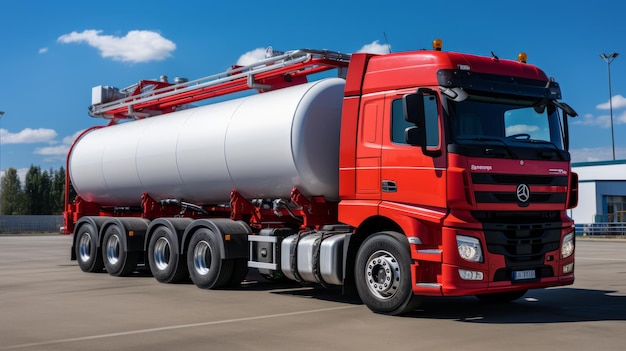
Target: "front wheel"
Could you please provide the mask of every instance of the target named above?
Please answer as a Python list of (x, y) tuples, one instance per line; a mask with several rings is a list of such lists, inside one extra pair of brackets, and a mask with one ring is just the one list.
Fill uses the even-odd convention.
[(421, 301), (421, 297), (414, 295), (411, 286), (410, 266), (412, 262), (408, 244), (405, 237), (398, 233), (392, 232), (381, 232), (368, 237), (358, 250), (355, 268), (356, 287), (361, 300), (374, 312), (383, 314), (396, 315), (407, 313), (417, 308)]

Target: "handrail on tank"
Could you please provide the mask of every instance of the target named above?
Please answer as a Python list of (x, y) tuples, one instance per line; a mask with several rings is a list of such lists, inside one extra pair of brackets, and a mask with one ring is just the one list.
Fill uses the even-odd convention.
[[(250, 78), (256, 75), (268, 72), (276, 71), (276, 74), (285, 74), (280, 69), (300, 64), (299, 70), (311, 70), (307, 74), (320, 72), (325, 70), (348, 66), (351, 55), (327, 50), (300, 49), (300, 50), (289, 51), (279, 55), (270, 57), (250, 65), (232, 68), (224, 72), (194, 80), (171, 85), (161, 88), (132, 95), (110, 102), (93, 105), (89, 106), (89, 115), (93, 117), (116, 118), (114, 110), (127, 109), (129, 115), (133, 114), (135, 105), (163, 99), (177, 95), (213, 87), (218, 87), (222, 84), (233, 82), (239, 79), (246, 78), (246, 85), (234, 91), (240, 91), (255, 88), (252, 84), (255, 80)], [(123, 92), (136, 88), (138, 84), (122, 89)], [(323, 65), (324, 69), (314, 69)], [(200, 97), (196, 100), (201, 100), (207, 97)]]

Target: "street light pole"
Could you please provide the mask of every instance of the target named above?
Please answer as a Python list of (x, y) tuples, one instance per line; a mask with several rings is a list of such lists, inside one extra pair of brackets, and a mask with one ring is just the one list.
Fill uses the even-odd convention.
[(608, 55), (601, 53), (600, 56), (607, 64), (608, 72), (608, 81), (609, 97), (610, 119), (611, 126), (612, 146), (613, 160), (615, 160), (615, 147), (614, 140), (613, 117), (612, 100), (611, 83), (610, 64), (620, 53), (613, 52)]
[[(2, 179), (2, 175), (1, 177), (2, 172), (1, 159), (1, 149), (2, 139), (1, 122), (0, 124), (0, 182)], [(0, 111), (0, 121), (5, 112), (4, 111)], [(3, 191), (1, 184), (0, 185), (0, 195), (2, 195), (2, 189)], [(1, 201), (0, 202), (0, 215), (2, 214)]]
[[(0, 176), (2, 172), (1, 159), (1, 147), (2, 141), (1, 126), (1, 122), (0, 125)], [(0, 121), (5, 112), (4, 111), (0, 111)]]

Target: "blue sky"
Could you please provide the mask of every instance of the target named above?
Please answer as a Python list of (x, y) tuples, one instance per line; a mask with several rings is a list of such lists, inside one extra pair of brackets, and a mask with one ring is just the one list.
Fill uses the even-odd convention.
[(623, 53), (611, 63), (611, 78), (616, 159), (626, 159), (626, 23), (626, 3), (616, 0), (598, 2), (582, 1), (392, 1), (220, 1), (116, 1), (36, 1), (1, 1), (0, 11), (0, 110), (6, 113), (0, 119), (0, 169), (15, 167), (22, 175), (32, 164), (48, 170), (64, 166), (68, 148), (77, 133), (91, 126), (107, 124), (105, 120), (88, 116), (87, 109), (91, 101), (91, 87), (99, 85), (126, 87), (142, 79), (156, 78), (162, 75), (195, 79), (221, 72), (253, 53), (270, 45), (279, 50), (290, 50), (302, 48), (325, 49), (350, 53), (362, 50), (367, 46), (373, 50), (385, 44), (385, 33), (393, 52), (430, 48), (433, 38), (442, 38), (444, 50), (489, 55), (492, 51), (502, 59), (515, 59), (521, 50), (527, 53), (531, 64), (537, 65), (561, 84), (563, 99), (577, 110), (579, 117), (571, 121), (571, 154), (575, 162), (611, 160), (612, 156), (607, 65), (598, 54), (615, 52)]

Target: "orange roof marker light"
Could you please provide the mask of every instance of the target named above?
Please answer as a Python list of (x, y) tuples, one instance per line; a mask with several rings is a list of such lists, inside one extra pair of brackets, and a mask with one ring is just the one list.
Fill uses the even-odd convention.
[(528, 55), (524, 52), (520, 52), (518, 55), (517, 60), (522, 63), (527, 63)]
[(438, 39), (433, 40), (432, 44), (433, 50), (440, 51), (442, 50), (442, 44), (443, 44), (441, 39), (437, 38)]

